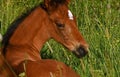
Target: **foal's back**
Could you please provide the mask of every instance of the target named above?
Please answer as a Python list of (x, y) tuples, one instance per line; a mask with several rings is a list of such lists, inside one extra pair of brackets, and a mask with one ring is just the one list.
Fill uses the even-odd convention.
[(26, 71), (27, 77), (79, 77), (79, 75), (75, 73), (72, 69), (65, 65), (64, 63), (53, 60), (48, 59), (46, 60), (42, 60), (34, 62), (30, 61), (27, 62), (26, 66), (26, 70), (27, 72)]

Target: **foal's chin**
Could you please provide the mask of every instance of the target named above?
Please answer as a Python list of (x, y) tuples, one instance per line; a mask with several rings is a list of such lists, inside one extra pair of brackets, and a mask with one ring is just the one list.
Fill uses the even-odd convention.
[(76, 57), (81, 58), (86, 56), (87, 55), (89, 50), (88, 46), (82, 46), (84, 45), (78, 46), (67, 46), (69, 45), (65, 46), (64, 44), (64, 47), (71, 51), (72, 51), (72, 52)]

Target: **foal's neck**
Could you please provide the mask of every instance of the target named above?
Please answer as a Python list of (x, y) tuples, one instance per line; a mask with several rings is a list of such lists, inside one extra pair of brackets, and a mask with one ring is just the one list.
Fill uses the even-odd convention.
[[(19, 24), (18, 28), (17, 28), (11, 38), (10, 38), (8, 46), (7, 45), (6, 55), (5, 55), (7, 60), (11, 63), (12, 66), (17, 65), (21, 62), (25, 60), (25, 59), (34, 61), (42, 59), (40, 57), (40, 51), (45, 42), (50, 38), (48, 33), (47, 31), (47, 27), (45, 26), (47, 22), (48, 15), (46, 13), (42, 8), (39, 7), (37, 8), (25, 19), (24, 20), (21, 24)], [(40, 15), (41, 13), (42, 15), (42, 16)]]

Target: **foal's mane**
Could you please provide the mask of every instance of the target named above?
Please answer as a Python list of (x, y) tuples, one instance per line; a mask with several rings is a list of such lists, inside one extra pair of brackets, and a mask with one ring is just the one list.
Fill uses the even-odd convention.
[(11, 37), (12, 36), (19, 25), (30, 13), (31, 15), (31, 12), (35, 10), (36, 7), (40, 7), (44, 8), (43, 4), (41, 2), (41, 4), (34, 7), (30, 10), (26, 10), (28, 11), (25, 13), (24, 13), (12, 22), (10, 26), (7, 30), (5, 34), (4, 33), (2, 43), (3, 47), (3, 51), (2, 51), (5, 56), (6, 50), (6, 48), (9, 43), (9, 41)]

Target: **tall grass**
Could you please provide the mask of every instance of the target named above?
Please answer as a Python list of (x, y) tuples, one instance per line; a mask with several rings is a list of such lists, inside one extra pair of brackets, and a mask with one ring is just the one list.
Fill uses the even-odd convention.
[[(77, 72), (79, 73), (81, 77), (120, 77), (120, 1), (118, 0), (72, 0), (70, 6), (69, 6), (71, 10), (74, 14), (76, 16), (77, 20), (78, 27), (80, 31), (83, 35), (89, 44), (90, 48), (89, 54), (85, 57), (81, 59), (76, 58), (76, 57), (61, 45), (56, 42), (53, 40), (48, 41), (44, 46), (40, 54), (42, 55), (42, 58), (47, 59), (45, 58), (55, 59), (59, 61), (61, 61), (65, 63), (71, 67)], [(6, 31), (11, 22), (23, 13), (24, 13), (28, 10), (29, 10), (36, 5), (37, 5), (42, 1), (40, 0), (0, 0), (0, 30), (1, 28), (0, 33), (4, 34)]]

